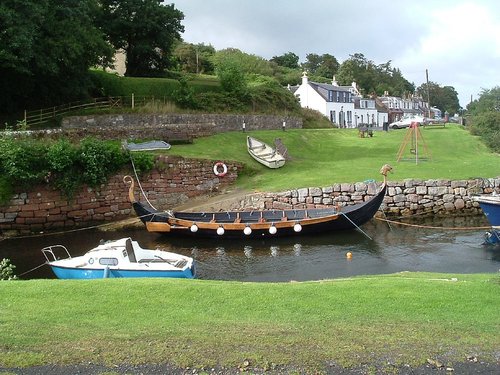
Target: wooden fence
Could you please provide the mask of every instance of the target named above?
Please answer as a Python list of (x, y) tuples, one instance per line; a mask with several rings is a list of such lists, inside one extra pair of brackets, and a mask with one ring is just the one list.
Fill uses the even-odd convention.
[(135, 97), (133, 93), (131, 96), (110, 97), (94, 98), (90, 100), (73, 102), (57, 106), (41, 109), (29, 111), (24, 110), (24, 120), (25, 124), (28, 128), (34, 126), (40, 125), (62, 116), (70, 114), (85, 113), (85, 111), (91, 111), (114, 108), (130, 108), (132, 109), (146, 105), (148, 103), (154, 103), (158, 101), (167, 102), (167, 98), (160, 98), (152, 96), (147, 96)]

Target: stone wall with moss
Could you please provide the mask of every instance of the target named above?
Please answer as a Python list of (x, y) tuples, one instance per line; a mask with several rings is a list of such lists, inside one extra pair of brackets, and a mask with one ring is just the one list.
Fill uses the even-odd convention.
[(72, 132), (76, 133), (80, 132), (84, 135), (91, 135), (109, 139), (149, 139), (154, 138), (172, 142), (177, 141), (188, 141), (194, 138), (206, 136), (229, 131), (258, 130), (281, 130), (302, 128), (302, 119), (295, 117), (260, 115), (184, 114), (117, 114), (113, 115), (100, 115), (72, 116), (64, 118), (62, 122), (62, 129), (63, 133)]
[[(47, 185), (34, 186), (29, 190), (18, 190), (7, 205), (0, 208), (0, 231), (15, 231), (19, 233), (28, 233), (66, 228), (71, 229), (120, 220), (134, 216), (128, 198), (128, 188), (123, 181), (124, 175), (129, 173), (120, 173), (108, 179), (107, 183), (102, 185), (97, 188), (83, 187), (70, 200), (60, 192), (51, 188)], [(213, 194), (234, 182), (243, 165), (236, 163), (226, 163), (228, 170), (227, 174), (222, 177), (216, 176), (213, 169), (215, 161), (194, 159), (187, 159), (180, 157), (162, 155), (157, 158), (156, 163), (158, 167), (146, 175), (140, 177), (141, 185), (151, 202), (159, 209), (168, 209), (201, 195)], [(139, 199), (139, 189), (136, 182), (136, 199)]]

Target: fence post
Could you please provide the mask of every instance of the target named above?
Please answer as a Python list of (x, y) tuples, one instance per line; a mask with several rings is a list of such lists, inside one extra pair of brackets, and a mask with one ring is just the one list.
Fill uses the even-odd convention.
[(131, 108), (134, 109), (134, 93), (132, 93), (131, 102)]

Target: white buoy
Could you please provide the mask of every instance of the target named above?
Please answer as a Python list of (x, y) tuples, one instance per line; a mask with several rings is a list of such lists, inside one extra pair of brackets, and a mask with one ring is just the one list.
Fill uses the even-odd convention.
[(296, 233), (301, 232), (302, 228), (302, 227), (300, 223), (296, 223), (293, 228)]
[(269, 233), (272, 235), (276, 234), (277, 230), (277, 229), (273, 224), (269, 229)]
[(191, 232), (196, 233), (198, 230), (198, 226), (196, 224), (192, 224), (190, 228)]
[(221, 236), (222, 235), (226, 232), (225, 231), (223, 227), (221, 226), (217, 228), (217, 234)]
[(252, 233), (252, 229), (248, 226), (246, 227), (245, 227), (243, 232), (244, 232), (245, 235), (250, 235)]

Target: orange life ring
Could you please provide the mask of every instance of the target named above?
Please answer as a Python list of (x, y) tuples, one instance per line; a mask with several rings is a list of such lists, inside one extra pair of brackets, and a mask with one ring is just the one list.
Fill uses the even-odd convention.
[[(222, 162), (218, 162), (214, 165), (213, 170), (214, 174), (219, 177), (222, 177), (226, 175), (228, 170), (226, 165)], [(219, 170), (219, 167), (222, 167), (222, 171)]]

